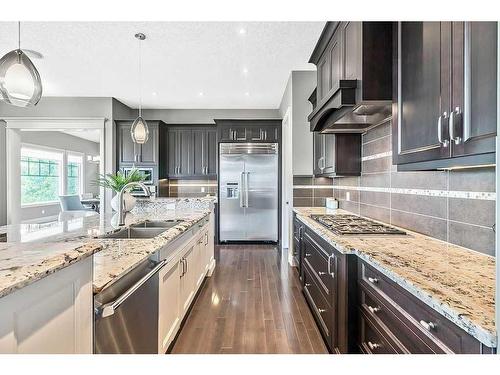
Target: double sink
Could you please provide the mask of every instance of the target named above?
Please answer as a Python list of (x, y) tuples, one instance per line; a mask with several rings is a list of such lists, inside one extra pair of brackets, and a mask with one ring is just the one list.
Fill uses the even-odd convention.
[(142, 222), (130, 225), (131, 226), (101, 236), (98, 238), (107, 239), (146, 239), (153, 238), (157, 236), (180, 223), (183, 220), (147, 220)]

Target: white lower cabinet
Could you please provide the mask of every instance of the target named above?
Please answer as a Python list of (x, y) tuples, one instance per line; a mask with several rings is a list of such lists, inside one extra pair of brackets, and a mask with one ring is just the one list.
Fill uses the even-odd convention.
[(92, 329), (93, 323), (92, 256), (57, 272), (0, 299), (0, 353), (45, 354), (91, 354), (93, 350), (93, 340)]
[(159, 283), (160, 281), (159, 291), (159, 353), (165, 353), (174, 338), (181, 321), (180, 314), (180, 279), (182, 264), (176, 261), (172, 267), (164, 267), (159, 274)]
[(189, 309), (208, 271), (213, 260), (213, 240), (210, 236), (212, 222), (209, 221), (187, 242), (169, 264), (162, 269), (159, 275), (159, 320), (158, 353), (165, 353), (175, 337), (182, 321)]

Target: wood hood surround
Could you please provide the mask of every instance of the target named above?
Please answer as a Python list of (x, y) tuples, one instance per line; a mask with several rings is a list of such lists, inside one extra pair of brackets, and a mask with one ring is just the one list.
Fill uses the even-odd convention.
[(310, 125), (310, 130), (326, 133), (361, 133), (369, 127), (379, 123), (391, 115), (392, 91), (392, 22), (340, 22), (327, 22), (308, 62), (317, 65), (317, 76), (316, 105), (308, 118)]

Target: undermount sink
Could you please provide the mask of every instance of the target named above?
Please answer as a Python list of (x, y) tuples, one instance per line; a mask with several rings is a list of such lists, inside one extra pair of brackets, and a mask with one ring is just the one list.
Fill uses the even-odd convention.
[(128, 227), (130, 228), (125, 228), (118, 231), (107, 234), (99, 237), (105, 239), (145, 239), (154, 238), (168, 229), (164, 227), (157, 228), (159, 227), (154, 228), (142, 227), (141, 228), (137, 227)]
[(142, 222), (135, 224), (130, 225), (131, 228), (162, 228), (167, 229), (171, 228), (181, 222), (183, 220), (147, 220)]

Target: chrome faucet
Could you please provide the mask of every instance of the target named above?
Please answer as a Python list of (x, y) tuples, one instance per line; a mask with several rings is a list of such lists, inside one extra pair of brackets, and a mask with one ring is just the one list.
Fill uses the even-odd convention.
[(118, 194), (118, 208), (119, 226), (123, 226), (125, 225), (125, 221), (124, 198), (124, 194), (126, 190), (134, 186), (139, 186), (149, 198), (150, 194), (151, 194), (149, 189), (144, 183), (140, 182), (131, 182), (122, 187)]

